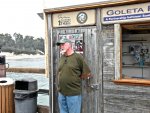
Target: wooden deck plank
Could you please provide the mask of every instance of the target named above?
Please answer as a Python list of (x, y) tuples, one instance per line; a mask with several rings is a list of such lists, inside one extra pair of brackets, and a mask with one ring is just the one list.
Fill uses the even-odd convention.
[(14, 110), (15, 112), (14, 107), (14, 96), (13, 95), (14, 85), (12, 84), (9, 88), (9, 106), (12, 108), (9, 109), (9, 113), (15, 113)]
[(9, 87), (7, 85), (5, 88), (5, 96), (6, 96), (5, 100), (6, 104), (5, 105), (6, 113), (9, 113), (9, 111), (8, 111), (10, 106), (9, 105)]
[(49, 107), (48, 106), (38, 105), (37, 109), (38, 113), (49, 113)]
[(5, 87), (2, 87), (2, 113), (5, 113), (5, 104), (6, 106), (5, 97), (6, 99), (5, 95), (6, 97), (5, 92)]
[(11, 67), (13, 68), (9, 68), (5, 71), (10, 72), (23, 73), (37, 73), (44, 74), (45, 73), (45, 69), (43, 68), (26, 68), (14, 67), (15, 68)]
[(0, 113), (2, 113), (2, 91), (1, 93), (2, 89), (0, 86)]

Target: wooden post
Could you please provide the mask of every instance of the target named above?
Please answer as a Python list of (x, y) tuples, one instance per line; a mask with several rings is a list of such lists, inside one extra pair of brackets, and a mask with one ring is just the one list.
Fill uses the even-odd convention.
[(6, 69), (5, 64), (0, 64), (0, 77), (6, 77)]
[(41, 68), (25, 68), (15, 67), (11, 67), (13, 68), (9, 68), (5, 71), (10, 72), (23, 73), (35, 73), (44, 74), (45, 73), (45, 69)]
[(9, 78), (0, 78), (0, 113), (14, 113), (14, 106), (13, 91), (14, 87), (13, 80)]
[(115, 48), (115, 80), (121, 79), (120, 78), (120, 72), (121, 74), (120, 69), (120, 44), (121, 32), (121, 28), (120, 24), (115, 24), (114, 27), (114, 36), (115, 42), (114, 40)]
[(5, 60), (5, 56), (4, 55), (0, 55), (0, 77), (6, 77), (6, 66), (5, 63), (6, 65)]
[(45, 63), (45, 73), (46, 77), (49, 77), (50, 75), (50, 65), (51, 67), (50, 62), (50, 48), (51, 44), (50, 46), (51, 42), (50, 44), (51, 30), (50, 31), (51, 27), (51, 23), (50, 20), (51, 22), (51, 17), (48, 16), (48, 14), (44, 14), (45, 24), (45, 31), (46, 29), (45, 34), (45, 60), (46, 58)]

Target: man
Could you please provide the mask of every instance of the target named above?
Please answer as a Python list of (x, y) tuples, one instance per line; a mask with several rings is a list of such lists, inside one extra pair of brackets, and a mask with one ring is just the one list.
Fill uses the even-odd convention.
[(80, 113), (81, 111), (81, 82), (82, 78), (87, 78), (91, 76), (89, 67), (88, 66), (81, 55), (74, 52), (74, 51), (72, 48), (72, 44), (70, 40), (66, 38), (62, 38), (64, 39), (60, 39), (57, 43), (57, 46), (60, 46), (60, 52), (63, 54), (60, 59), (58, 67), (58, 86), (59, 90), (58, 99), (60, 111), (60, 113)]

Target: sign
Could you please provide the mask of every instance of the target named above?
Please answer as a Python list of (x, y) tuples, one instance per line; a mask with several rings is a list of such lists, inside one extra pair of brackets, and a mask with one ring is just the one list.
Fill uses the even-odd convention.
[(53, 27), (64, 27), (77, 26), (90, 25), (94, 25), (95, 23), (95, 10), (83, 10), (81, 11), (71, 12), (61, 13), (53, 14), (52, 18), (53, 20)]
[(72, 43), (72, 47), (76, 53), (84, 54), (83, 53), (84, 48), (83, 50), (84, 47), (83, 46), (83, 40), (84, 38), (83, 34), (60, 34), (58, 38), (60, 39), (65, 38), (69, 39), (69, 41), (70, 39)]
[(102, 11), (102, 23), (104, 24), (119, 23), (132, 22), (139, 21), (150, 20), (150, 2), (146, 3), (145, 3), (130, 5), (120, 6), (107, 8), (103, 8)]

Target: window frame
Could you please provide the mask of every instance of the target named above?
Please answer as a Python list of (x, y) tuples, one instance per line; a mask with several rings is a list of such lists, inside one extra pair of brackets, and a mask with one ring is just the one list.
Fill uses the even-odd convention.
[(146, 86), (150, 86), (150, 80), (137, 78), (123, 78), (122, 75), (122, 28), (121, 24), (114, 24), (114, 54), (115, 58), (113, 59), (115, 59), (114, 64), (115, 62), (115, 74), (114, 72), (115, 76), (113, 82), (117, 84), (122, 84), (131, 85)]

